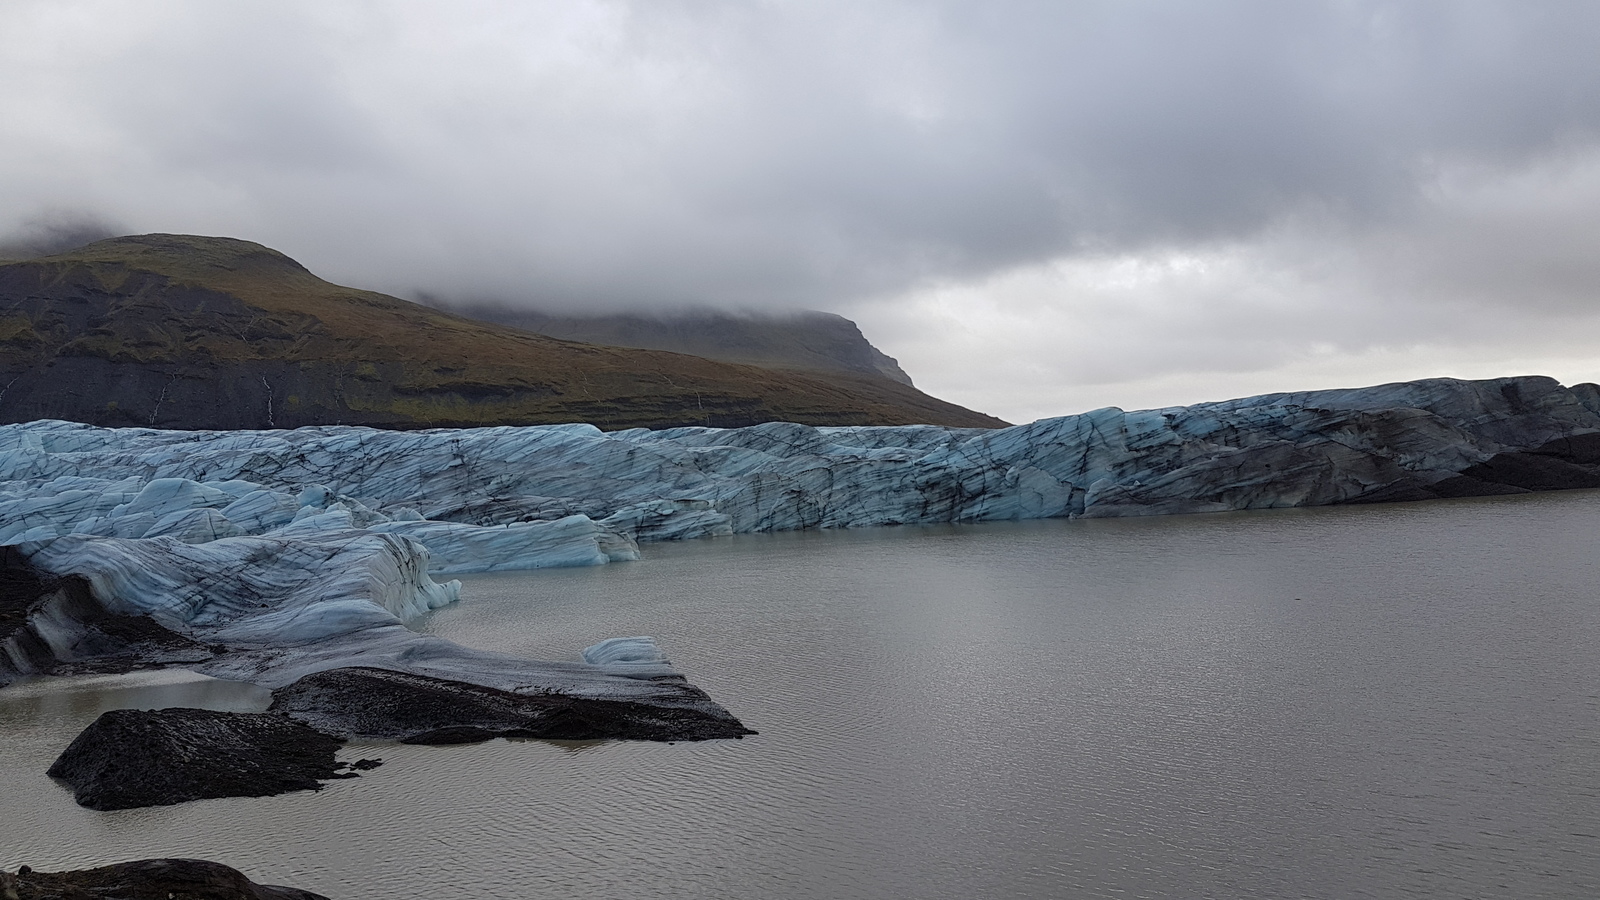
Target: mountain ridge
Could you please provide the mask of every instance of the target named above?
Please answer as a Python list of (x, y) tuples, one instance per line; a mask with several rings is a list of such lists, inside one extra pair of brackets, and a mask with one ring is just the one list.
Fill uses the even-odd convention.
[(480, 305), (428, 304), (480, 321), (492, 322), (558, 338), (605, 345), (678, 352), (726, 362), (805, 372), (837, 372), (881, 376), (911, 387), (914, 382), (895, 360), (871, 344), (853, 321), (836, 314), (817, 311), (786, 313), (738, 313), (709, 309), (689, 309), (673, 312), (564, 313), (486, 304)]
[(888, 379), (776, 371), (669, 352), (582, 344), (467, 318), (379, 293), (331, 284), (277, 250), (231, 238), (159, 234), (114, 238), (49, 256), (0, 265), (0, 422), (55, 418), (96, 424), (191, 428), (268, 428), (340, 423), (409, 428), (586, 422), (605, 428), (745, 425), (778, 420), (825, 425), (912, 424), (994, 427), (1001, 421), (939, 400)]

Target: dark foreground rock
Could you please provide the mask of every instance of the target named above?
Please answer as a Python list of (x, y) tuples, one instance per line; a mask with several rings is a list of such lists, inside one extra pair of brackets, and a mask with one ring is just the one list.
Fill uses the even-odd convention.
[(256, 884), (236, 869), (213, 862), (189, 859), (151, 859), (80, 870), (50, 873), (32, 871), (24, 867), (16, 873), (0, 873), (0, 896), (7, 900), (202, 900), (329, 900), (322, 895), (294, 888)]
[(231, 713), (197, 709), (178, 708), (158, 710), (116, 710), (107, 712), (82, 732), (50, 767), (48, 774), (72, 786), (77, 803), (91, 809), (108, 810), (172, 804), (205, 798), (267, 796), (298, 790), (318, 790), (323, 780), (350, 776), (334, 756), (342, 741), (280, 715)]
[(268, 713), (248, 714), (183, 708), (109, 711), (80, 733), (47, 772), (71, 786), (77, 803), (97, 811), (166, 805), (207, 798), (268, 796), (298, 790), (317, 790), (325, 780), (351, 777), (379, 765), (378, 759), (341, 763), (335, 757), (345, 738), (366, 738), (420, 744), (472, 743), (499, 737), (582, 740), (601, 739), (688, 741), (739, 737), (754, 733), (717, 706), (586, 698), (553, 693), (521, 694), (467, 683), (377, 669), (343, 668), (314, 674), (276, 691)]
[(500, 737), (583, 740), (588, 739), (622, 739), (664, 741), (688, 741), (739, 737), (755, 733), (717, 707), (715, 713), (704, 708), (587, 698), (552, 693), (522, 694), (461, 682), (370, 668), (350, 667), (316, 673), (275, 691), (271, 710), (290, 716), (322, 731), (343, 736), (427, 744), (469, 743)]

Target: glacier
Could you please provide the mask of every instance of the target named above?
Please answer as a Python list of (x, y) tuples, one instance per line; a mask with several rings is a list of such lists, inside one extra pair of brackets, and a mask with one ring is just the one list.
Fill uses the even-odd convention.
[[(647, 638), (618, 639), (589, 649), (581, 663), (536, 663), (470, 650), (409, 630), (408, 622), (461, 596), (457, 573), (605, 564), (637, 559), (641, 543), (774, 530), (1212, 512), (1600, 487), (1600, 388), (1532, 376), (1475, 381), (1434, 379), (1357, 389), (1279, 394), (1133, 413), (1110, 408), (995, 430), (924, 426), (828, 428), (777, 422), (737, 429), (691, 428), (605, 432), (586, 424), (394, 432), (360, 427), (234, 432), (107, 429), (53, 420), (0, 426), (0, 540), (43, 573), (82, 578), (103, 613), (143, 617), (212, 651), (210, 658), (188, 664), (206, 673), (279, 687), (332, 668), (363, 666), (523, 692), (550, 691), (715, 709)], [(79, 660), (83, 629), (58, 612), (0, 640), (0, 682)]]

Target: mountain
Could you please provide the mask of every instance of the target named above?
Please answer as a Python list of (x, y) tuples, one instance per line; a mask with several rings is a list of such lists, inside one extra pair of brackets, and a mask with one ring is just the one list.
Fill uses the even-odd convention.
[(782, 314), (736, 314), (712, 310), (695, 310), (672, 314), (560, 314), (487, 305), (445, 308), (474, 319), (498, 323), (562, 339), (615, 346), (678, 352), (727, 362), (798, 371), (876, 376), (910, 386), (913, 382), (896, 361), (871, 344), (852, 320), (822, 311)]
[(817, 425), (913, 424), (995, 427), (1002, 421), (937, 399), (886, 377), (865, 374), (780, 371), (667, 352), (585, 344), (478, 321), (378, 293), (326, 283), (289, 257), (261, 245), (228, 238), (156, 234), (106, 239), (66, 253), (0, 265), (0, 423), (55, 418), (109, 426), (233, 429), (344, 423), (396, 428), (587, 422), (609, 429), (687, 425), (738, 426), (778, 420)]

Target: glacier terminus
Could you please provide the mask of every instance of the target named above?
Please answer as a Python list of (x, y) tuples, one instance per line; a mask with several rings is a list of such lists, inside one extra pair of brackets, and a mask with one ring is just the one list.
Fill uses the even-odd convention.
[[(168, 665), (281, 689), (334, 669), (374, 670), (527, 696), (562, 696), (631, 703), (698, 717), (708, 728), (675, 732), (679, 737), (738, 736), (744, 727), (675, 669), (649, 637), (614, 638), (586, 650), (580, 663), (535, 662), (466, 648), (407, 629), (408, 621), (461, 598), (460, 573), (606, 564), (637, 559), (643, 543), (765, 531), (912, 524), (1214, 512), (1600, 487), (1600, 388), (1521, 376), (1483, 381), (1436, 379), (1359, 389), (1279, 394), (1177, 408), (1129, 412), (1111, 408), (996, 430), (922, 426), (833, 428), (771, 423), (736, 429), (690, 428), (604, 432), (587, 424), (399, 431), (330, 426), (273, 431), (107, 429), (55, 420), (0, 426), (0, 538), (9, 568), (42, 577), (40, 594), (10, 613), (0, 637), (0, 683), (48, 674)], [(159, 638), (126, 639), (121, 621), (153, 622)]]

